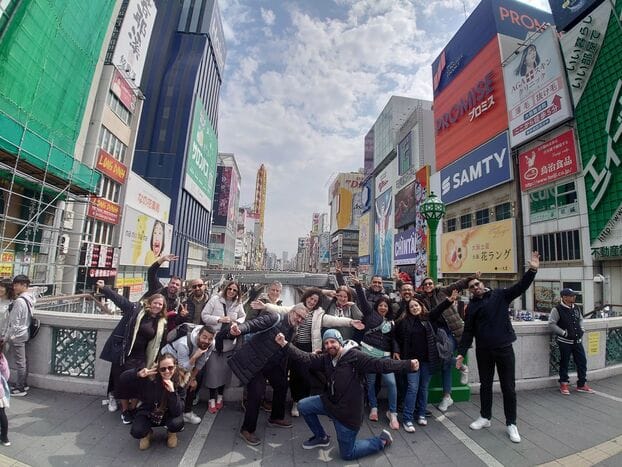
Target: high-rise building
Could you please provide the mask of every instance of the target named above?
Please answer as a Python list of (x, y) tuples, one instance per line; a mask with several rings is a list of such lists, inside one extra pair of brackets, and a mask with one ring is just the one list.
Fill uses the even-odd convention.
[(267, 171), (264, 165), (262, 163), (257, 172), (253, 206), (253, 210), (258, 221), (258, 227), (256, 239), (256, 249), (255, 256), (256, 262), (255, 267), (262, 270), (263, 264), (264, 241), (263, 237), (264, 231), (265, 212), (266, 200), (267, 176)]
[(213, 205), (218, 149), (218, 107), (225, 57), (224, 38), (219, 7), (216, 0), (189, 0), (177, 1), (155, 0), (158, 11), (155, 27), (156, 31), (147, 55), (142, 85), (145, 101), (137, 143), (133, 169), (165, 194), (171, 198), (171, 209), (169, 221), (174, 226), (171, 249), (180, 259), (171, 263), (169, 273), (191, 278), (200, 276), (202, 267), (207, 266), (209, 236)]

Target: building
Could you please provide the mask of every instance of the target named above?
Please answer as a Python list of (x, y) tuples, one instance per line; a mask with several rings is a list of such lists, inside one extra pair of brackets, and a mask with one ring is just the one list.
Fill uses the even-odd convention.
[(218, 149), (218, 106), (226, 53), (219, 6), (216, 0), (191, 0), (175, 1), (155, 0), (158, 12), (154, 29), (159, 32), (153, 37), (146, 59), (142, 85), (145, 101), (132, 169), (171, 199), (170, 224), (174, 225), (171, 250), (180, 259), (170, 264), (169, 273), (191, 278), (199, 277), (208, 260), (208, 246), (214, 195)]
[[(360, 172), (339, 173), (332, 182), (329, 188), (330, 222), (330, 261), (341, 261), (346, 264), (358, 265), (358, 229), (362, 203), (361, 197), (362, 193), (361, 186), (364, 175)], [(313, 221), (311, 251), (318, 256), (317, 264), (319, 269), (320, 243), (319, 237), (325, 227), (321, 223), (322, 216), (316, 212)], [(325, 264), (325, 256), (320, 264)]]
[(258, 223), (255, 234), (255, 250), (254, 254), (255, 260), (254, 268), (259, 270), (264, 268), (264, 262), (263, 253), (265, 248), (264, 245), (264, 228), (266, 201), (267, 175), (267, 171), (264, 165), (262, 163), (257, 172), (253, 206), (253, 210)]

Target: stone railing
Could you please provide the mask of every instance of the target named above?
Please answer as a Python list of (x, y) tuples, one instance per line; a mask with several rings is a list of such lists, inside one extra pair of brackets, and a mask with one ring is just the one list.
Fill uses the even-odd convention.
[[(36, 313), (42, 324), (39, 335), (26, 345), (29, 370), (29, 386), (78, 393), (105, 395), (109, 376), (110, 364), (98, 358), (102, 348), (118, 321), (119, 317), (103, 314), (69, 313), (37, 309)], [(517, 338), (514, 348), (516, 355), (516, 371), (517, 389), (530, 389), (557, 385), (557, 370), (555, 350), (547, 322), (514, 322)], [(584, 321), (586, 329), (584, 340), (588, 362), (588, 380), (595, 380), (622, 373), (622, 317), (602, 319), (593, 319)], [(477, 368), (474, 352), (472, 348), (469, 352), (471, 389), (476, 394), (479, 390)], [(241, 391), (235, 389), (232, 394), (241, 395)]]

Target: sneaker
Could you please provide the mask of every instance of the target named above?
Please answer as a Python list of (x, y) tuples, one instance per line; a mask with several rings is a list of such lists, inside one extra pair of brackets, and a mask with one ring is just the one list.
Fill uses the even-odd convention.
[(216, 401), (216, 409), (219, 410), (223, 408), (224, 404), (222, 396), (218, 396), (217, 400)]
[(460, 369), (460, 383), (463, 385), (469, 384), (468, 383), (469, 377), (468, 379), (469, 370), (468, 366), (463, 364)]
[(294, 417), (299, 417), (298, 403), (297, 402), (293, 402), (291, 412), (291, 416)]
[(428, 423), (426, 418), (424, 417), (418, 417), (417, 422), (418, 425), (423, 426), (427, 426)]
[(121, 413), (121, 419), (123, 424), (128, 425), (132, 423), (134, 418), (132, 413), (130, 410), (126, 410)]
[(512, 424), (508, 425), (506, 429), (508, 434), (511, 441), (515, 443), (519, 443), (521, 440), (518, 430), (516, 425)]
[(22, 397), (27, 395), (27, 390), (15, 388), (11, 390), (11, 396), (18, 397)]
[(24, 389), (25, 391), (29, 391), (30, 390), (30, 386), (26, 385), (25, 384)]
[(371, 421), (378, 421), (378, 410), (377, 408), (373, 408), (370, 410), (369, 419)]
[(116, 400), (113, 394), (109, 394), (108, 397), (108, 411), (111, 412), (116, 412), (118, 409), (118, 405)]
[(577, 390), (578, 392), (594, 394), (595, 392), (593, 389), (586, 384), (582, 385), (584, 386), (577, 386)]
[(322, 438), (314, 436), (303, 442), (302, 445), (303, 449), (310, 450), (310, 449), (328, 447), (330, 444), (330, 436), (326, 435)]
[(406, 432), (410, 433), (414, 433), (416, 430), (415, 426), (414, 425), (411, 421), (407, 421), (409, 422), (404, 422), (403, 427)]
[(384, 428), (379, 436), (380, 439), (383, 443), (383, 447), (386, 448), (392, 444), (393, 442), (393, 438), (391, 434), (388, 430), (385, 429)]
[(208, 412), (212, 414), (216, 414), (218, 411), (218, 409), (216, 405), (216, 401), (213, 399), (209, 399), (208, 406)]
[(240, 435), (248, 445), (252, 446), (256, 446), (260, 444), (261, 440), (253, 433), (251, 433), (245, 430), (241, 430), (243, 431), (240, 431)]
[(282, 428), (291, 428), (293, 425), (291, 421), (284, 419), (268, 419), (268, 425), (273, 427)]
[(149, 448), (150, 446), (151, 439), (154, 431), (150, 431), (146, 436), (140, 439), (139, 444), (139, 450), (145, 450)]
[(560, 390), (561, 394), (566, 395), (570, 395), (569, 384), (567, 383), (560, 383)]
[(11, 442), (7, 439), (5, 439), (0, 441), (1, 442), (3, 446), (11, 446)]
[(272, 409), (272, 403), (271, 401), (263, 400), (261, 404), (261, 409), (268, 413), (271, 413)]
[(386, 416), (389, 421), (390, 428), (394, 430), (399, 430), (399, 423), (397, 417), (397, 413), (391, 413), (390, 411), (386, 411)]
[(454, 402), (451, 396), (444, 396), (438, 406), (438, 409), (442, 412), (446, 412), (447, 410)]
[(198, 424), (201, 422), (201, 418), (191, 411), (183, 414), (183, 419), (185, 423), (194, 424)]
[(475, 430), (479, 430), (483, 428), (491, 427), (491, 423), (489, 419), (480, 416), (480, 417), (469, 425), (471, 429)]
[(171, 448), (176, 448), (178, 443), (177, 435), (176, 433), (167, 431), (167, 447), (173, 449)]

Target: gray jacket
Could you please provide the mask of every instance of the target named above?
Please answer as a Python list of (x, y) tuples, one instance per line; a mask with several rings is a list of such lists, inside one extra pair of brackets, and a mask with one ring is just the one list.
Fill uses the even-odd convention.
[(9, 319), (7, 335), (7, 340), (8, 340), (14, 343), (24, 343), (28, 341), (29, 337), (29, 327), (31, 319), (30, 320), (29, 305), (33, 313), (36, 300), (32, 294), (33, 293), (27, 291), (23, 293), (17, 298), (13, 302), (11, 310), (9, 314)]
[(190, 335), (190, 341), (192, 348), (189, 348), (188, 343), (188, 336), (184, 336), (164, 346), (160, 353), (162, 354), (169, 353), (175, 356), (177, 360), (178, 366), (187, 371), (190, 371), (194, 368), (201, 370), (210, 356), (214, 348), (214, 344), (212, 343), (206, 352), (198, 359), (193, 367), (190, 363), (190, 359), (192, 355), (198, 348), (198, 336), (202, 326), (200, 325), (193, 329)]

